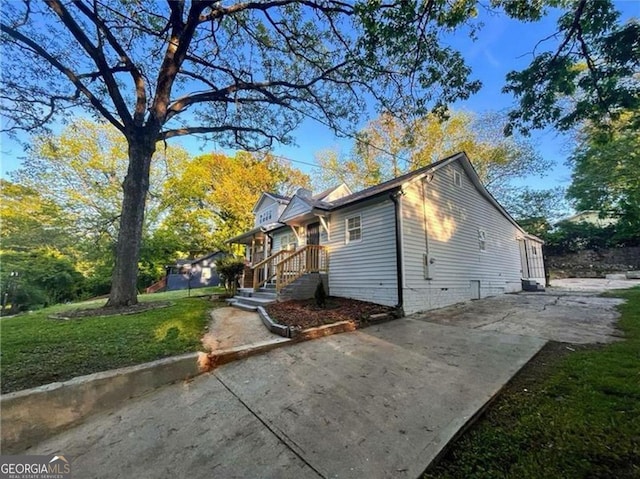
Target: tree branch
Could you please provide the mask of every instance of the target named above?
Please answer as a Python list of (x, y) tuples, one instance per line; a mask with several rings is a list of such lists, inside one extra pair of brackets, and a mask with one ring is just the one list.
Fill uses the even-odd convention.
[(281, 7), (293, 4), (299, 4), (328, 13), (339, 13), (347, 15), (354, 15), (354, 6), (344, 2), (327, 2), (319, 3), (311, 1), (289, 0), (272, 0), (274, 1), (256, 2), (250, 2), (238, 3), (229, 7), (224, 7), (218, 2), (209, 2), (213, 4), (211, 13), (200, 16), (199, 21), (201, 23), (213, 20), (218, 20), (225, 16), (234, 14), (246, 10), (259, 10), (266, 11), (275, 7)]
[(124, 132), (125, 129), (122, 123), (119, 122), (103, 104), (82, 82), (74, 72), (60, 63), (56, 58), (51, 55), (42, 47), (16, 30), (4, 24), (0, 24), (0, 30), (8, 35), (15, 40), (29, 47), (32, 51), (45, 60), (68, 78), (71, 82), (81, 93), (87, 97), (93, 107), (97, 109), (104, 117), (120, 131)]
[(221, 126), (209, 127), (187, 127), (176, 129), (168, 130), (160, 133), (157, 140), (160, 141), (175, 137), (183, 136), (193, 134), (200, 134), (215, 133), (228, 132), (230, 131), (238, 133), (258, 133), (272, 140), (277, 140), (278, 137), (260, 128), (254, 127), (243, 127), (235, 125), (219, 125)]
[(573, 21), (569, 30), (560, 46), (558, 48), (551, 62), (554, 63), (569, 42), (573, 36), (574, 32), (576, 32), (580, 25), (580, 20), (583, 12), (586, 5), (587, 0), (580, 0), (575, 12)]
[(104, 72), (103, 79), (120, 117), (125, 125), (133, 120), (127, 108), (116, 81), (110, 72), (110, 68), (101, 50), (97, 49), (91, 42), (71, 15), (63, 4), (58, 0), (45, 0), (47, 4), (58, 17), (94, 62), (100, 71)]
[(108, 42), (119, 56), (120, 61), (124, 63), (124, 68), (130, 72), (136, 89), (136, 103), (134, 117), (134, 123), (138, 125), (142, 124), (146, 110), (146, 104), (147, 100), (145, 80), (142, 75), (125, 50), (120, 44), (111, 31), (99, 16), (80, 1), (73, 2), (79, 9), (83, 13), (94, 23), (105, 36)]

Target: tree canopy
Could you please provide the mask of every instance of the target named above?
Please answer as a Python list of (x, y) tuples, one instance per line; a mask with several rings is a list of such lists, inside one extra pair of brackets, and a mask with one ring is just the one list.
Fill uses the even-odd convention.
[(405, 124), (390, 115), (384, 115), (368, 124), (357, 136), (356, 145), (350, 156), (342, 157), (331, 151), (318, 153), (317, 159), (321, 166), (320, 182), (326, 184), (335, 183), (336, 177), (356, 189), (374, 185), (409, 171), (422, 167), (460, 151), (466, 152), (483, 182), (494, 195), (506, 200), (511, 189), (510, 181), (534, 174), (543, 175), (550, 166), (550, 161), (542, 158), (530, 141), (518, 135), (505, 137), (502, 131), (506, 120), (503, 116), (493, 113), (478, 115), (463, 111), (451, 112), (449, 118), (444, 120), (436, 115), (431, 114)]
[[(635, 111), (634, 115), (628, 118), (636, 127), (640, 126), (640, 78), (638, 74), (640, 67), (640, 24), (637, 17), (621, 25), (620, 14), (611, 0), (576, 0), (569, 2), (550, 0), (538, 2), (530, 2), (526, 0), (494, 0), (492, 3), (501, 5), (515, 18), (531, 21), (539, 20), (548, 7), (559, 7), (564, 9), (557, 22), (557, 31), (537, 44), (532, 52), (533, 59), (528, 67), (520, 72), (512, 71), (507, 76), (504, 91), (515, 95), (519, 105), (509, 113), (510, 121), (505, 131), (511, 133), (514, 127), (526, 131), (551, 125), (560, 130), (567, 130), (586, 120), (596, 124), (618, 118), (623, 111)], [(550, 42), (552, 48), (543, 50)]]
[(569, 198), (575, 201), (575, 205), (577, 210), (598, 210), (603, 217), (611, 216), (617, 219), (616, 235), (635, 242), (640, 241), (640, 133), (631, 123), (632, 112), (625, 112), (615, 121), (606, 126), (590, 123), (585, 125), (578, 136), (579, 142), (569, 159), (569, 163), (573, 166), (572, 180), (567, 192)]
[[(35, 130), (83, 110), (110, 123), (126, 138), (128, 165), (124, 181), (110, 307), (136, 303), (135, 289), (152, 158), (160, 142), (179, 136), (197, 134), (213, 135), (220, 144), (251, 149), (291, 140), (291, 133), (304, 117), (316, 118), (334, 128), (356, 120), (371, 98), (383, 112), (443, 113), (448, 105), (476, 93), (481, 85), (473, 79), (461, 53), (448, 45), (444, 37), (464, 26), (476, 35), (477, 0), (449, 1), (394, 0), (356, 1), (275, 0), (262, 2), (178, 1), (156, 2), (117, 0), (85, 1), (27, 0), (3, 4), (0, 24), (3, 67), (20, 75), (5, 75), (0, 98), (6, 131)], [(512, 114), (512, 121), (537, 127), (549, 123), (564, 127), (582, 118), (593, 118), (637, 101), (637, 80), (628, 75), (638, 63), (638, 22), (621, 27), (610, 0), (564, 2), (552, 0), (531, 3), (527, 0), (492, 0), (491, 7), (503, 9), (509, 16), (525, 20), (539, 20), (547, 6), (560, 6), (566, 10), (559, 23), (560, 43), (555, 54), (538, 55), (526, 71), (510, 74), (507, 89), (520, 98), (520, 110)], [(573, 95), (576, 107), (567, 114), (564, 105), (567, 95)]]
[(253, 154), (246, 152), (239, 152), (233, 157), (215, 153), (201, 156), (189, 162), (180, 173), (166, 182), (163, 194), (163, 204), (168, 213), (160, 228), (167, 233), (171, 231), (180, 238), (176, 240), (182, 244), (185, 250), (203, 249), (207, 251), (230, 248), (224, 241), (253, 227), (252, 209), (262, 193), (266, 191), (288, 195), (292, 194), (297, 187), (309, 186), (310, 181), (307, 175), (292, 167), (285, 161), (268, 154)]

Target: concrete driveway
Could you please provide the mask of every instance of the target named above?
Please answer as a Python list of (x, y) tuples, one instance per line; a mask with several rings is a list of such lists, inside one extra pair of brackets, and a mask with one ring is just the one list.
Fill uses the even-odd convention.
[(624, 301), (617, 298), (598, 297), (598, 293), (612, 289), (629, 288), (640, 283), (633, 280), (615, 281), (600, 279), (571, 279), (569, 280), (555, 280), (546, 292), (509, 294), (463, 303), (449, 307), (412, 315), (413, 319), (476, 330), (491, 331), (538, 337), (550, 340), (580, 344), (613, 342), (621, 336), (615, 324), (619, 316), (616, 307)]
[(416, 478), (451, 439), (546, 342), (538, 338), (505, 334), (493, 331), (473, 330), (416, 320), (403, 319), (361, 330), (285, 347), (229, 364), (187, 383), (164, 387), (150, 395), (131, 401), (118, 410), (92, 419), (27, 451), (32, 454), (60, 453), (71, 459), (74, 477), (143, 478), (318, 478)]

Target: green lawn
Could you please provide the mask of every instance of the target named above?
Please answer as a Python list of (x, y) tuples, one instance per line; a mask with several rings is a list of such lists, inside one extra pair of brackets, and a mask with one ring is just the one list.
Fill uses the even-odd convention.
[(557, 343), (549, 345), (506, 389), (480, 420), (456, 442), (441, 461), (426, 471), (424, 479), (455, 478), (640, 478), (640, 288), (615, 294), (628, 300), (620, 309), (622, 315), (619, 324), (625, 335), (624, 341), (604, 346), (576, 347)]
[(0, 376), (2, 393), (19, 390), (58, 381), (62, 381), (81, 375), (136, 364), (200, 349), (200, 339), (208, 322), (208, 311), (219, 304), (193, 295), (221, 291), (207, 288), (192, 291), (192, 298), (187, 298), (187, 291), (178, 291), (139, 296), (141, 301), (155, 301), (170, 300), (174, 302), (173, 306), (131, 315), (100, 317), (90, 317), (65, 321), (48, 319), (47, 315), (77, 308), (100, 307), (106, 300), (98, 300), (70, 305), (59, 305), (42, 310), (0, 320)]

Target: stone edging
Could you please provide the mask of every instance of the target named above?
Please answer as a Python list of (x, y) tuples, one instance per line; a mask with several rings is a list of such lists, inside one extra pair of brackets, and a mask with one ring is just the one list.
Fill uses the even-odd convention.
[(257, 311), (263, 323), (268, 330), (274, 334), (276, 334), (286, 338), (292, 338), (292, 331), (290, 327), (279, 324), (274, 322), (270, 317), (263, 306), (258, 306)]
[(258, 306), (257, 311), (263, 323), (269, 331), (275, 334), (298, 341), (302, 341), (321, 337), (339, 333), (353, 331), (359, 328), (355, 321), (342, 321), (317, 327), (308, 328), (303, 330), (298, 328), (282, 325), (277, 323), (269, 316), (264, 307)]

